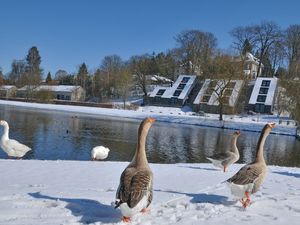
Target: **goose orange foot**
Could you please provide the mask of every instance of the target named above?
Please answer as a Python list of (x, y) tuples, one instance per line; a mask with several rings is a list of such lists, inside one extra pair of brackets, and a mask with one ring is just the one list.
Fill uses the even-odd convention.
[(131, 222), (131, 218), (129, 217), (127, 217), (123, 216), (122, 219), (123, 222), (127, 223)]
[(145, 208), (140, 211), (143, 215), (144, 214), (151, 212), (150, 211), (150, 209), (149, 208)]

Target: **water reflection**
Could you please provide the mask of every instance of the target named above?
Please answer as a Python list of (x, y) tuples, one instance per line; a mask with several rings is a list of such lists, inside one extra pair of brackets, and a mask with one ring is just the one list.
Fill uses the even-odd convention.
[[(16, 139), (29, 146), (33, 147), (33, 151), (25, 157), (29, 159), (56, 160), (90, 160), (90, 151), (94, 146), (101, 145), (107, 146), (111, 149), (110, 154), (107, 160), (116, 161), (130, 161), (134, 153), (137, 139), (137, 130), (139, 125), (139, 121), (115, 119), (102, 117), (95, 117), (73, 113), (66, 113), (50, 111), (36, 112), (38, 111), (18, 108), (11, 106), (0, 106), (0, 118), (6, 120), (10, 125), (10, 137)], [(230, 141), (233, 131), (202, 127), (156, 122), (150, 129), (146, 145), (148, 158), (149, 162), (166, 163), (189, 162), (208, 162), (204, 157), (230, 148)], [(270, 135), (266, 141), (265, 152), (266, 161), (270, 164), (289, 166), (300, 166), (300, 142), (293, 137), (286, 136)], [(256, 144), (260, 133), (242, 132), (237, 143), (241, 156), (239, 162), (244, 163), (249, 163), (254, 159), (255, 155)], [(0, 151), (0, 158), (6, 158), (5, 152)]]

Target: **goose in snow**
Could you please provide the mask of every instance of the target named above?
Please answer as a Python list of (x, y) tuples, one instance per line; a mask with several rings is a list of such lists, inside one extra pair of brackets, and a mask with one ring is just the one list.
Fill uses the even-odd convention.
[(108, 157), (109, 151), (110, 151), (109, 148), (102, 146), (97, 146), (93, 148), (91, 152), (91, 160), (102, 160)]
[(239, 151), (236, 144), (237, 142), (237, 140), (240, 135), (240, 131), (235, 131), (232, 136), (231, 143), (231, 149), (228, 151), (222, 153), (218, 153), (212, 156), (206, 158), (211, 161), (215, 167), (219, 167), (219, 168), (223, 169), (224, 172), (226, 172), (228, 167), (232, 164), (239, 160), (240, 154), (239, 156)]
[(131, 162), (122, 173), (120, 179), (120, 183), (116, 195), (116, 202), (115, 208), (120, 207), (121, 212), (123, 216), (123, 222), (130, 222), (132, 216), (140, 212), (147, 212), (152, 199), (153, 192), (152, 187), (153, 175), (148, 163), (145, 150), (145, 144), (147, 135), (151, 125), (155, 122), (155, 118), (147, 118), (142, 121), (139, 127), (138, 134), (138, 140), (136, 150), (133, 158)]
[(231, 193), (235, 196), (241, 199), (244, 209), (250, 204), (250, 195), (258, 191), (266, 176), (267, 172), (267, 166), (263, 156), (265, 140), (271, 131), (275, 126), (275, 123), (269, 123), (264, 126), (262, 131), (257, 145), (256, 156), (255, 160), (251, 163), (244, 166), (232, 177), (227, 180), (228, 183), (231, 189)]
[(18, 159), (22, 158), (27, 152), (31, 150), (31, 148), (25, 145), (20, 143), (17, 141), (13, 139), (9, 139), (9, 126), (7, 122), (3, 120), (0, 120), (0, 125), (4, 127), (4, 130), (2, 136), (0, 140), (0, 146), (3, 150), (7, 154), (9, 158), (14, 157), (15, 157)]

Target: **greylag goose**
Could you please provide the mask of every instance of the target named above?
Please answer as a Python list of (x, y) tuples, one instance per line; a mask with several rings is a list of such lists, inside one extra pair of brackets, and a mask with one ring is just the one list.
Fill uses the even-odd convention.
[(240, 131), (237, 131), (233, 133), (231, 143), (231, 147), (230, 151), (222, 152), (224, 153), (219, 153), (209, 157), (206, 158), (211, 161), (215, 167), (219, 167), (219, 168), (223, 169), (224, 172), (226, 172), (228, 167), (232, 164), (239, 160), (240, 154), (239, 156), (239, 151), (236, 144), (237, 142), (237, 140), (240, 135)]
[(103, 146), (97, 146), (93, 148), (91, 152), (91, 159), (94, 160), (102, 160), (108, 157), (108, 154), (110, 150), (108, 150), (110, 149)]
[[(264, 159), (264, 147), (265, 141), (271, 130), (275, 127), (275, 123), (269, 123), (264, 126), (262, 131), (257, 145), (256, 156), (255, 161), (242, 167), (234, 176), (227, 180), (228, 184), (229, 184), (231, 189), (231, 193), (235, 196), (241, 199), (244, 209), (250, 204), (250, 195), (258, 191), (260, 187), (266, 176), (267, 170), (267, 166)], [(246, 198), (246, 200), (243, 199)]]
[(0, 147), (4, 150), (2, 151), (6, 152), (9, 158), (14, 157), (15, 157), (18, 159), (22, 158), (27, 152), (31, 150), (31, 148), (25, 145), (20, 143), (17, 141), (13, 139), (9, 139), (9, 126), (7, 122), (3, 120), (1, 120), (0, 123), (0, 125), (4, 127), (4, 130), (2, 136), (0, 140)]
[(120, 183), (116, 195), (116, 204), (115, 208), (120, 207), (121, 212), (123, 216), (123, 222), (130, 222), (132, 216), (140, 212), (146, 212), (148, 207), (152, 200), (152, 185), (153, 175), (148, 163), (145, 150), (146, 137), (151, 126), (156, 120), (153, 118), (147, 118), (142, 121), (139, 127), (138, 134), (138, 138), (137, 147), (133, 158), (131, 162), (122, 173), (120, 179)]

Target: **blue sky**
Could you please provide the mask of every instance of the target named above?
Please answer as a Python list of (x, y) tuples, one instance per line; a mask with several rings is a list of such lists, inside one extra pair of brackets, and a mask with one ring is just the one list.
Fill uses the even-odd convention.
[(300, 0), (253, 0), (249, 1), (239, 0), (133, 0), (20, 0), (0, 0), (0, 66), (5, 73), (9, 72), (12, 60), (25, 58), (30, 47), (37, 46), (42, 58), (41, 66), (47, 74), (49, 70), (54, 75), (58, 69), (64, 69), (70, 72), (76, 72), (80, 63), (85, 62), (90, 70), (96, 69), (101, 63), (104, 56), (118, 54), (126, 61), (131, 56), (140, 54), (165, 51), (176, 46), (174, 38), (180, 32), (187, 29), (197, 29), (213, 33), (218, 38), (218, 46), (223, 49), (229, 48), (232, 40), (228, 32), (235, 27), (257, 24), (264, 20), (273, 21), (285, 28), (292, 24), (300, 24)]

